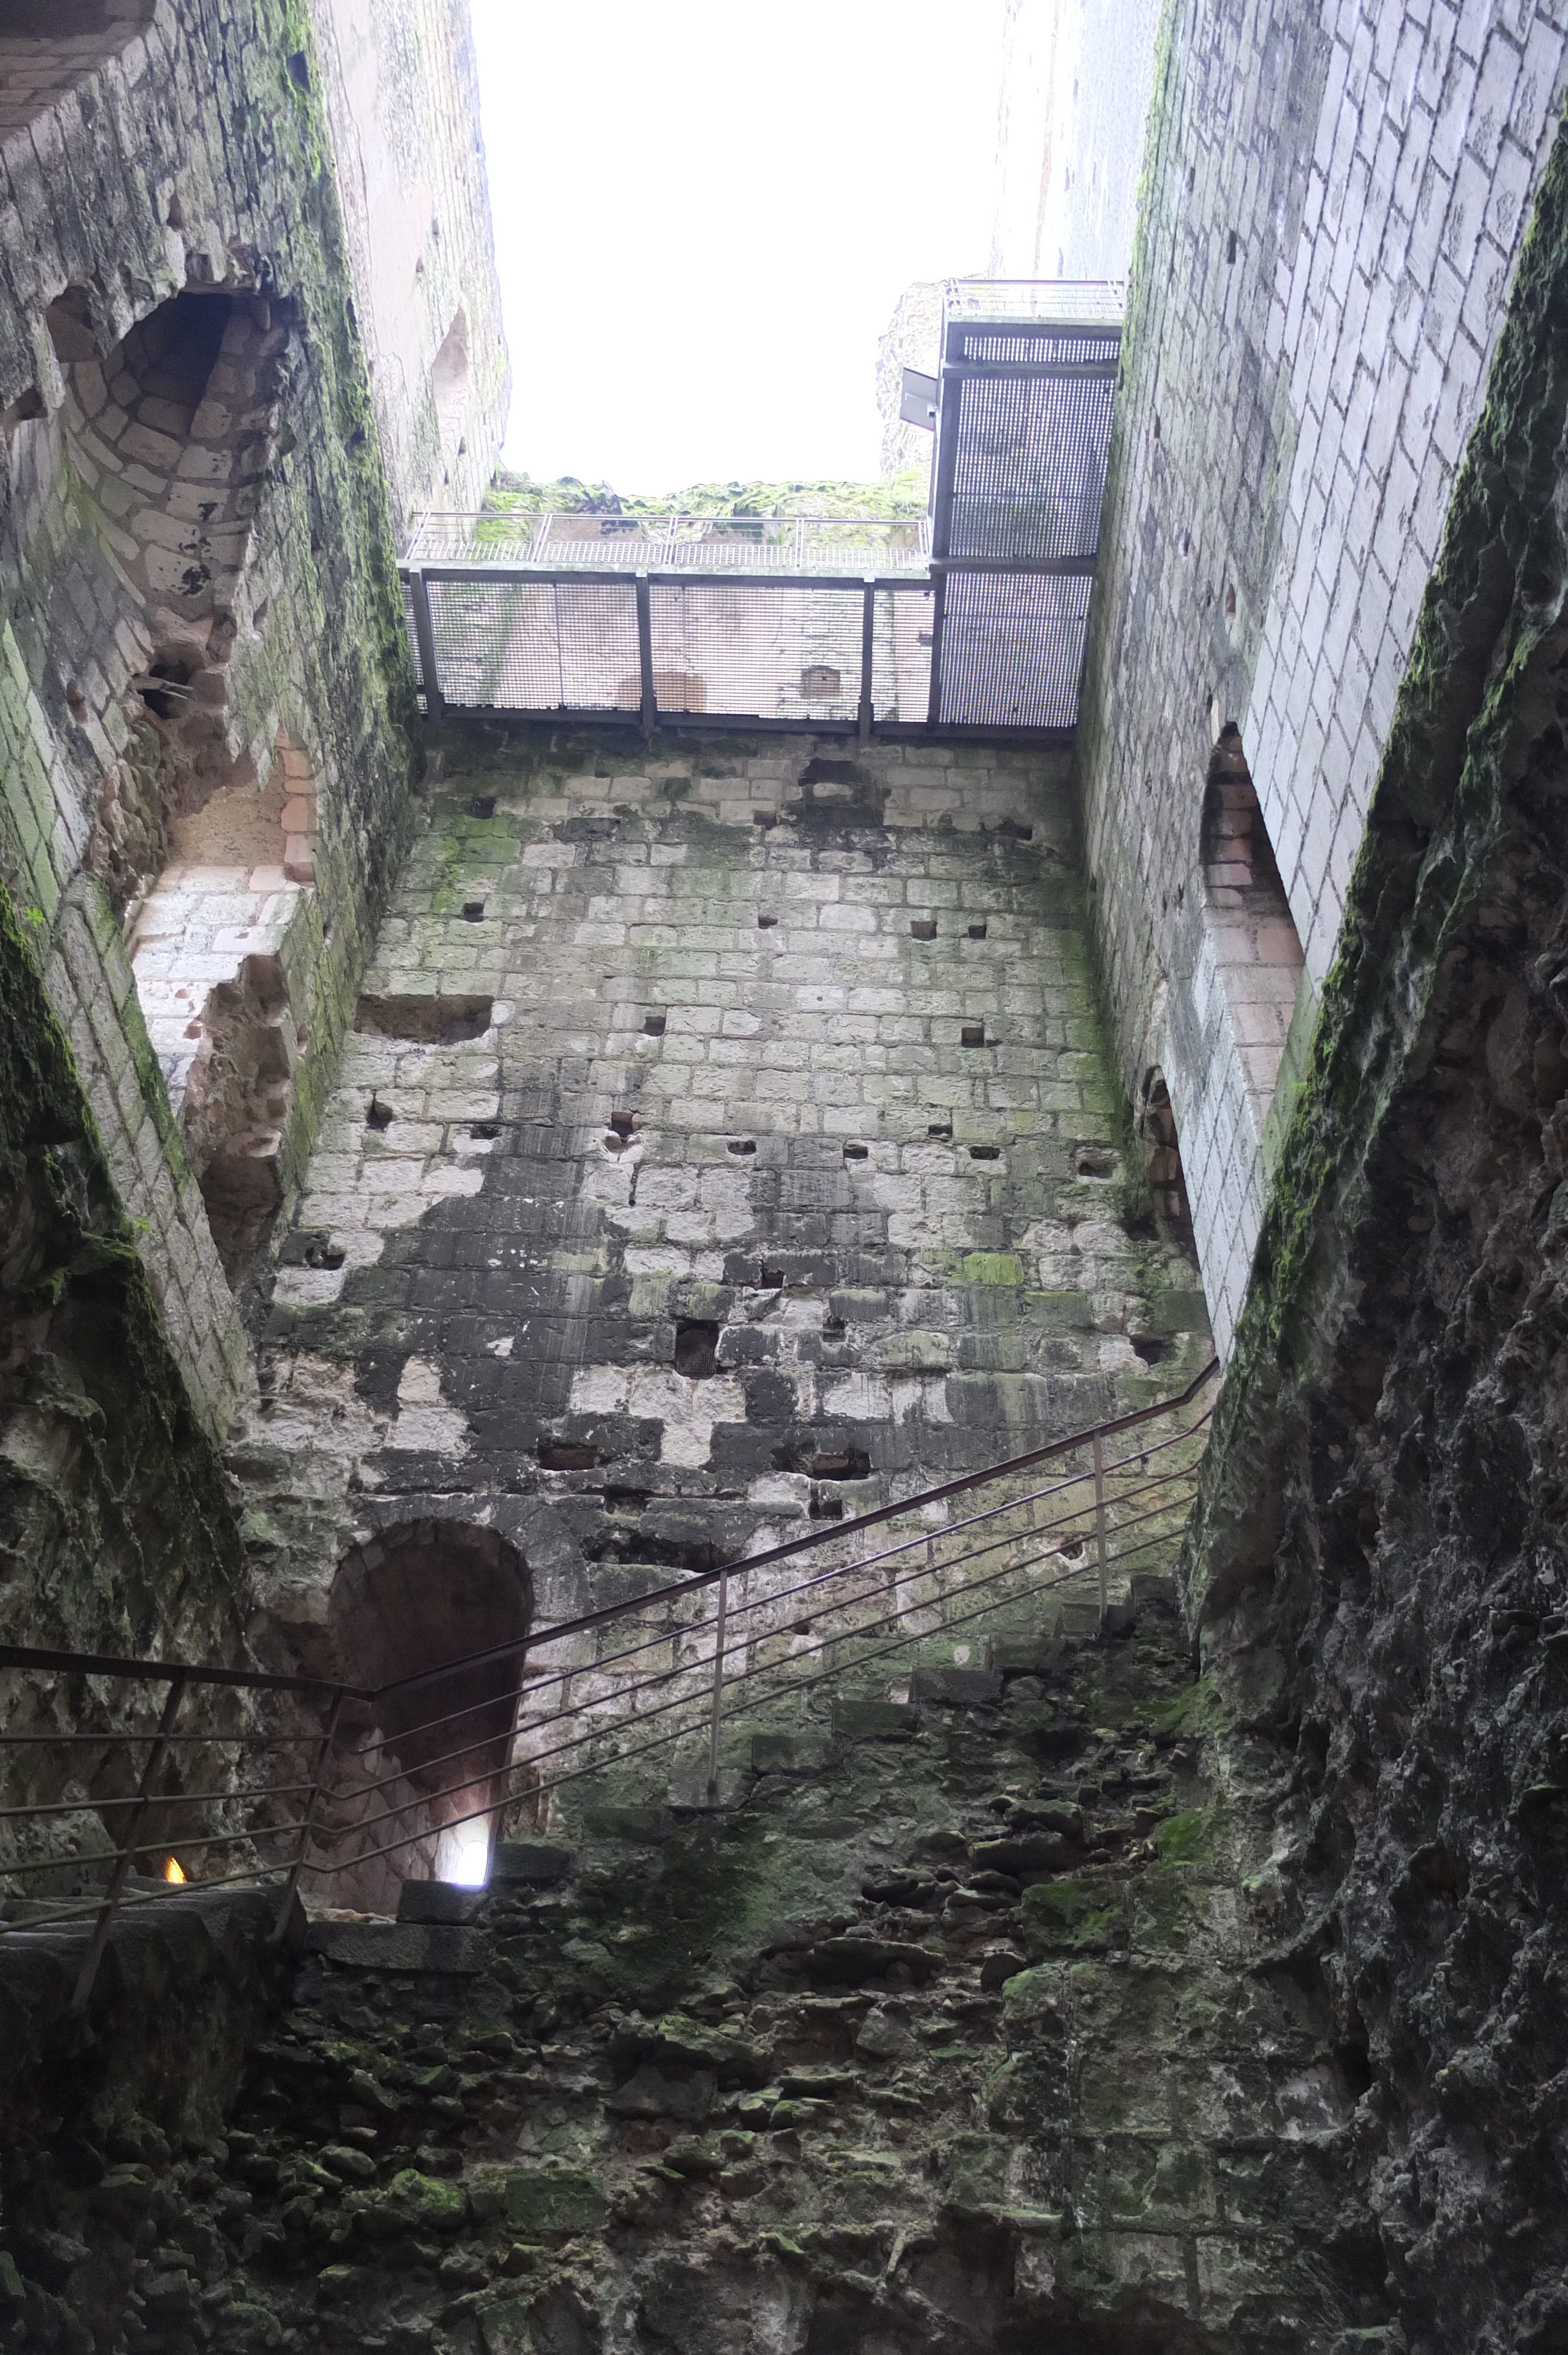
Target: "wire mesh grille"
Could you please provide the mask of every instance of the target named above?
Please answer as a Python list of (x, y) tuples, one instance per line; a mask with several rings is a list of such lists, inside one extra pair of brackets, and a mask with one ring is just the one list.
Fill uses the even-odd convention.
[(995, 332), (991, 330), (965, 333), (962, 339), (962, 357), (965, 362), (1013, 362), (1044, 365), (1115, 365), (1119, 352), (1119, 336), (1096, 337), (1050, 331), (1022, 336), (1012, 331)]
[(1113, 389), (1109, 380), (969, 378), (960, 385), (948, 552), (954, 557), (1092, 559), (1096, 553), (1105, 483)]
[(719, 583), (655, 584), (651, 589), (653, 685), (658, 709), (667, 713), (718, 712), (746, 718), (853, 720), (859, 709), (863, 598), (857, 590), (803, 589)]
[(1070, 728), (1075, 723), (1092, 580), (1088, 578), (954, 573), (948, 576), (943, 614), (940, 719), (948, 725), (1018, 728)]
[(891, 519), (869, 517), (633, 517), (591, 514), (499, 515), (431, 510), (418, 517), (406, 561), (428, 566), (494, 564), (498, 569), (525, 565), (551, 569), (686, 570), (714, 573), (923, 572), (928, 559), (928, 518)]
[(406, 580), (402, 584), (405, 623), (417, 687), (419, 692), (424, 693), (425, 684), (422, 673), (422, 666), (415, 619), (415, 605), (413, 590)]
[(450, 705), (527, 710), (636, 711), (641, 701), (635, 590), (630, 581), (431, 581), (428, 590), (441, 692)]

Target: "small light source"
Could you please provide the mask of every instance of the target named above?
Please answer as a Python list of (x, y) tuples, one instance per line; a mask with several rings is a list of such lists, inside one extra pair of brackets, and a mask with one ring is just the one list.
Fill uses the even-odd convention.
[(488, 1819), (479, 1818), (450, 1827), (441, 1836), (437, 1859), (437, 1876), (447, 1882), (466, 1887), (481, 1887), (486, 1883), (489, 1864), (490, 1829)]
[(186, 1875), (176, 1859), (171, 1855), (165, 1859), (163, 1870), (163, 1878), (165, 1882), (172, 1884), (184, 1884), (186, 1880)]

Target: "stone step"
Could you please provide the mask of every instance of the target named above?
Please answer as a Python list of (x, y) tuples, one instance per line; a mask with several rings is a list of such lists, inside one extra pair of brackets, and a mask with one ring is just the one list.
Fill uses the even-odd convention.
[(489, 1940), (475, 1929), (457, 1924), (398, 1921), (325, 1922), (312, 1923), (306, 1939), (307, 1951), (341, 1966), (361, 1971), (387, 1974), (437, 1974), (451, 1976), (476, 1976), (488, 1967), (493, 1955)]

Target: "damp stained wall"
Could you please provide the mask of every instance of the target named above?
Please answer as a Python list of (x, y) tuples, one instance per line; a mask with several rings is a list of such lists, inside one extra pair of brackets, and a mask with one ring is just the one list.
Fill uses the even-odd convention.
[[(249, 1502), (259, 1600), (303, 1657), (323, 1643), (331, 1576), (351, 1543), (429, 1518), (489, 1528), (520, 1552), (543, 1620), (623, 1596), (1024, 1448), (1183, 1387), (1210, 1352), (1192, 1263), (1155, 1225), (1108, 1065), (1065, 767), (1033, 754), (873, 746), (846, 758), (842, 740), (661, 737), (653, 751), (609, 754), (541, 729), (477, 725), (435, 741), (427, 822), (384, 925), (279, 1271), (263, 1346), (262, 1399), (230, 1453)], [(552, 1443), (577, 1450), (577, 1470), (550, 1469)]]

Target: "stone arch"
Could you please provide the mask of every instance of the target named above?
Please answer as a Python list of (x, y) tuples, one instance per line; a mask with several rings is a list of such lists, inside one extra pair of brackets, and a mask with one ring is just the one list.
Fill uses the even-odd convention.
[(7, 0), (0, 39), (0, 137), (35, 120), (90, 73), (118, 53), (152, 20), (154, 0)]
[[(229, 745), (228, 665), (237, 634), (235, 610), (274, 439), (286, 366), (288, 330), (270, 299), (224, 289), (187, 289), (167, 299), (115, 340), (93, 288), (69, 285), (45, 312), (65, 391), (56, 423), (78, 494), (122, 597), (125, 620), (145, 659), (128, 674), (130, 746), (107, 774), (87, 859), (122, 915), (168, 862), (172, 823), (200, 810), (215, 794), (257, 783), (253, 759)], [(102, 667), (125, 678), (118, 649), (106, 649)]]
[(431, 385), (437, 417), (440, 458), (444, 469), (448, 469), (460, 451), (468, 410), (471, 372), (467, 313), (460, 304), (435, 355), (431, 369)]
[(1305, 964), (1301, 944), (1236, 726), (1224, 725), (1209, 761), (1202, 809), (1201, 847), (1207, 945), (1222, 991), (1246, 1094), (1254, 1104), (1258, 1124), (1273, 1098)]
[[(397, 1838), (404, 1843), (393, 1855), (322, 1880), (334, 1902), (394, 1902), (401, 1881), (443, 1870), (442, 1833), (477, 1807), (491, 1812), (502, 1805), (522, 1667), (521, 1654), (462, 1668), (431, 1681), (409, 1684), (434, 1667), (517, 1642), (528, 1630), (532, 1610), (531, 1580), (518, 1551), (493, 1531), (460, 1521), (423, 1520), (394, 1527), (354, 1549), (338, 1567), (328, 1601), (328, 1626), (340, 1675), (348, 1682), (377, 1689), (379, 1698), (358, 1710), (356, 1774), (336, 1801), (337, 1830), (344, 1850)], [(399, 1807), (398, 1822), (356, 1836), (357, 1823), (388, 1804)], [(371, 1782), (390, 1775), (398, 1786), (391, 1798), (355, 1796)]]

